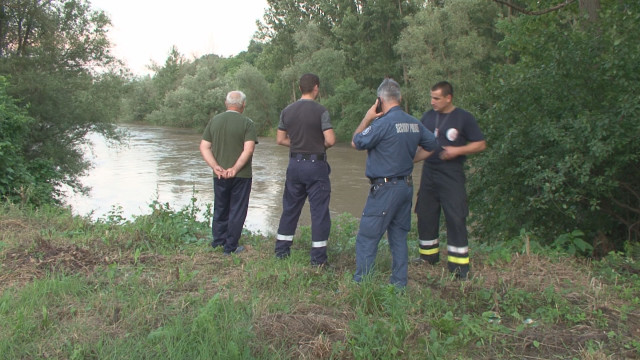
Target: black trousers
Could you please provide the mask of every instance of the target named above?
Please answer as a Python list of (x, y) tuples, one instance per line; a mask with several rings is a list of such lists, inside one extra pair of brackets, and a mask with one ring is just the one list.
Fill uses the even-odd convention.
[(424, 163), (415, 211), (417, 215), (421, 259), (436, 263), (439, 259), (439, 239), (440, 215), (444, 211), (447, 233), (447, 248), (448, 266), (450, 271), (466, 274), (469, 268), (468, 232), (466, 226), (466, 218), (468, 214), (468, 208), (463, 164), (455, 162), (447, 162), (439, 164)]

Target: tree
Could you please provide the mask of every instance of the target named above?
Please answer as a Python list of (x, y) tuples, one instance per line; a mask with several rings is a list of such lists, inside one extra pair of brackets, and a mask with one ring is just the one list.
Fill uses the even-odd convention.
[(47, 170), (53, 166), (45, 160), (34, 162), (28, 162), (23, 151), (26, 146), (30, 126), (36, 120), (28, 116), (26, 109), (19, 107), (14, 99), (9, 96), (6, 91), (8, 84), (4, 77), (0, 77), (0, 199), (25, 203), (33, 201), (37, 202), (42, 198), (48, 198), (52, 190), (47, 182), (48, 175)]
[(429, 5), (408, 19), (408, 25), (403, 31), (395, 48), (402, 55), (406, 66), (409, 84), (408, 91), (410, 103), (418, 105), (413, 111), (422, 112), (430, 97), (430, 86), (439, 81), (446, 80), (454, 84), (456, 103), (463, 107), (468, 107), (471, 102), (467, 100), (468, 96), (481, 92), (485, 78), (493, 65), (505, 61), (500, 56), (497, 46), (500, 36), (496, 33), (494, 25), (499, 15), (498, 7), (481, 0), (453, 0), (445, 2), (444, 6)]
[(110, 20), (101, 12), (92, 11), (85, 0), (72, 1), (9, 0), (1, 2), (0, 15), (0, 74), (7, 77), (11, 85), (7, 90), (9, 95), (20, 100), (20, 104), (26, 106), (29, 114), (35, 121), (29, 124), (28, 138), (23, 144), (22, 153), (27, 161), (50, 167), (38, 181), (44, 181), (51, 186), (50, 200), (60, 198), (60, 185), (66, 184), (77, 190), (83, 190), (77, 178), (91, 165), (84, 160), (80, 145), (86, 142), (85, 135), (90, 131), (95, 131), (111, 138), (117, 138), (113, 122), (117, 113), (123, 74), (118, 72), (119, 64), (109, 53), (109, 43), (105, 34)]
[(233, 85), (233, 89), (239, 89), (245, 93), (247, 97), (247, 107), (244, 113), (255, 122), (258, 134), (264, 134), (277, 125), (278, 117), (273, 105), (273, 97), (268, 83), (263, 75), (254, 67), (248, 64), (244, 64), (232, 75), (230, 80)]
[(419, 9), (416, 3), (412, 1), (376, 1), (354, 0), (340, 9), (344, 12), (337, 16), (340, 20), (332, 30), (338, 49), (344, 51), (350, 75), (360, 84), (368, 88), (376, 88), (385, 77), (392, 77), (401, 82), (404, 77), (399, 55), (393, 50), (401, 33), (406, 26), (405, 17), (413, 14)]
[(637, 40), (640, 36), (640, 5), (633, 1), (608, 1), (602, 3), (597, 23), (582, 17), (576, 9), (569, 8), (537, 16), (521, 16), (500, 22), (499, 27), (506, 37), (502, 43), (506, 54), (515, 54), (516, 63), (497, 66), (486, 90), (488, 110), (480, 117), (490, 149), (473, 161), (474, 171), (469, 182), (472, 210), (476, 220), (475, 229), (486, 239), (500, 239), (516, 236), (523, 227), (545, 242), (552, 242), (556, 237), (579, 229), (592, 239), (607, 239), (621, 249), (624, 241), (639, 241), (640, 233), (640, 145), (636, 140), (640, 134), (640, 50)]

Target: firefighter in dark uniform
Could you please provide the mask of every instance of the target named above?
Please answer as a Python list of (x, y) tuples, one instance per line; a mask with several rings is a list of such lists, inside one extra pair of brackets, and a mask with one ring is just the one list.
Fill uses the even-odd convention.
[[(414, 160), (418, 147), (423, 148), (425, 152), (432, 152), (439, 149), (433, 134), (424, 127), (418, 120), (404, 112), (400, 106), (402, 98), (399, 84), (392, 79), (385, 79), (377, 90), (378, 100), (368, 111), (360, 124), (355, 131), (352, 144), (355, 149), (368, 151), (365, 174), (370, 179), (371, 188), (363, 212), (356, 240), (356, 271), (353, 279), (359, 283), (373, 268), (380, 240), (386, 231), (392, 257), (392, 273), (389, 282), (399, 288), (407, 286), (408, 256), (407, 235), (411, 226), (411, 212), (413, 192), (412, 172)], [(381, 109), (377, 110), (376, 105), (381, 105)]]
[(440, 213), (444, 212), (447, 230), (447, 252), (448, 268), (457, 278), (466, 279), (469, 271), (469, 252), (466, 222), (468, 209), (465, 185), (464, 163), (467, 155), (483, 151), (486, 147), (486, 142), (475, 118), (468, 112), (452, 105), (453, 89), (450, 83), (443, 81), (434, 85), (431, 90), (431, 104), (433, 109), (423, 115), (421, 121), (425, 127), (434, 133), (438, 142), (444, 149), (439, 156), (431, 156), (424, 162), (415, 210), (417, 214), (420, 259), (432, 264), (439, 262), (439, 235)]
[(329, 206), (331, 189), (329, 176), (330, 168), (327, 162), (326, 150), (335, 144), (335, 136), (327, 109), (315, 101), (319, 92), (319, 77), (313, 74), (305, 74), (300, 78), (299, 85), (302, 95), (300, 99), (286, 107), (281, 113), (277, 133), (277, 144), (290, 147), (290, 153), (283, 196), (283, 209), (276, 238), (275, 253), (278, 258), (288, 258), (301, 211), (307, 198), (309, 199), (311, 217), (312, 243), (310, 254), (312, 265), (323, 266), (327, 261), (327, 246), (331, 225)]

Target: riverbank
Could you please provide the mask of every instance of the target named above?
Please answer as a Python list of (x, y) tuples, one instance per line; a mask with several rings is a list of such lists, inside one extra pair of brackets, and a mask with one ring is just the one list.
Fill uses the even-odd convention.
[[(329, 251), (330, 267), (322, 270), (309, 266), (310, 229), (303, 227), (295, 240), (291, 258), (280, 262), (273, 257), (273, 238), (246, 232), (241, 241), (248, 251), (230, 257), (209, 248), (209, 224), (195, 220), (193, 208), (174, 211), (153, 203), (151, 213), (131, 221), (116, 216), (95, 222), (60, 209), (27, 210), (8, 205), (0, 207), (0, 358), (128, 359), (210, 359), (214, 358), (237, 359), (542, 359), (640, 359), (640, 265), (634, 260), (613, 254), (600, 261), (587, 261), (543, 249), (528, 254), (518, 251), (524, 247), (520, 238), (490, 246), (473, 244), (472, 263), (473, 278), (465, 283), (450, 279), (444, 263), (434, 266), (410, 264), (409, 288), (400, 294), (386, 284), (390, 270), (390, 254), (382, 241), (374, 277), (359, 286), (353, 283), (355, 237), (359, 221), (348, 214), (334, 218)], [(417, 244), (411, 239), (410, 248), (415, 251)], [(415, 227), (409, 237), (415, 240)]]

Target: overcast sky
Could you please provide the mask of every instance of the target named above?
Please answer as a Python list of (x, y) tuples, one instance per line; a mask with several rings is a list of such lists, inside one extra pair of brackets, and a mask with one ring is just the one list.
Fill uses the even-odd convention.
[(90, 0), (93, 9), (105, 11), (112, 21), (112, 27), (109, 32), (109, 36), (114, 46), (113, 51), (115, 56), (125, 61), (134, 74), (140, 75), (150, 73), (146, 68), (153, 61), (161, 65), (165, 62), (171, 48), (174, 44), (182, 55), (189, 59), (197, 58), (205, 54), (213, 53), (222, 56), (232, 56), (246, 49), (256, 29), (256, 20), (261, 20), (267, 5), (267, 0), (184, 0), (168, 2), (155, 0)]

